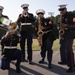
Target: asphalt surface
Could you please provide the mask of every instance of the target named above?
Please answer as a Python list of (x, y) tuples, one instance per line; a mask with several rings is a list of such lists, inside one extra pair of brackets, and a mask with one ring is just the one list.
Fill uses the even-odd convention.
[[(60, 56), (59, 51), (54, 51), (53, 54), (52, 65), (52, 69), (49, 69), (47, 66), (47, 60), (45, 57), (45, 63), (41, 64), (38, 63), (38, 62), (40, 58), (40, 51), (33, 51), (33, 64), (31, 65), (27, 63), (29, 62), (21, 62), (21, 67), (22, 73), (18, 74), (17, 72), (16, 74), (15, 67), (15, 62), (17, 61), (12, 61), (10, 65), (10, 69), (8, 70), (1, 70), (0, 68), (0, 75), (75, 75), (75, 71), (72, 73), (66, 73), (66, 70), (69, 68), (65, 65), (59, 65), (58, 63), (60, 60)], [(1, 55), (0, 57), (1, 59)], [(75, 51), (74, 52), (75, 54)], [(1, 52), (0, 51), (0, 53), (1, 53)], [(26, 54), (26, 56), (27, 56), (27, 55)], [(0, 60), (0, 62), (1, 62), (1, 61)]]

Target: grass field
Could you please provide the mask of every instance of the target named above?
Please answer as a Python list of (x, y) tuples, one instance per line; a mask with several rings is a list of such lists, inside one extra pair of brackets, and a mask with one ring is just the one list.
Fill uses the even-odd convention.
[[(33, 46), (32, 44), (33, 50), (40, 50), (40, 47), (36, 38), (35, 40), (34, 38), (33, 42)], [(60, 46), (59, 44), (59, 40), (58, 39), (54, 41), (52, 49), (55, 50), (59, 50)], [(75, 39), (73, 45), (73, 50), (75, 50)], [(18, 43), (18, 48), (20, 48), (19, 45)], [(26, 46), (26, 48), (27, 48), (27, 47)]]
[[(38, 44), (38, 42), (35, 38), (33, 41), (33, 50), (40, 50), (40, 48)], [(54, 40), (53, 49), (54, 50), (59, 50), (59, 41), (57, 39), (55, 42)]]
[[(37, 39), (33, 39), (33, 45), (32, 46), (33, 50), (40, 50), (40, 46), (39, 45)], [(58, 39), (54, 41), (52, 49), (55, 50), (59, 50), (60, 45), (59, 44), (59, 40)], [(73, 45), (73, 50), (75, 50), (75, 39)], [(20, 49), (20, 44), (18, 44), (18, 48)], [(27, 45), (25, 48), (27, 49)]]

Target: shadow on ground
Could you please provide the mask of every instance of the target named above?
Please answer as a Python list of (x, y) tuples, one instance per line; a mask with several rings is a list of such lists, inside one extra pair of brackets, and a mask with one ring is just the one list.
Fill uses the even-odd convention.
[[(47, 63), (44, 63), (44, 64), (39, 64), (39, 63), (33, 63), (32, 66), (35, 66), (35, 65), (38, 66), (38, 67), (46, 70), (56, 74), (55, 75), (75, 75), (75, 72), (72, 73), (66, 73), (66, 71), (67, 69), (64, 68), (58, 65), (52, 64), (52, 69), (50, 69), (47, 66), (44, 66), (44, 64), (46, 64), (47, 65)], [(20, 73), (20, 75), (43, 75), (43, 73), (41, 73), (41, 71), (40, 72), (38, 72), (32, 69), (32, 68), (29, 68), (22, 65), (21, 65), (21, 69), (24, 70), (24, 71), (22, 71), (22, 73)], [(9, 70), (9, 75), (18, 75), (14, 69), (11, 69)], [(24, 71), (27, 71), (28, 73), (26, 73)], [(13, 61), (12, 64), (15, 64)], [(47, 75), (50, 75), (50, 74), (47, 74)], [(29, 74), (30, 73), (30, 74)]]

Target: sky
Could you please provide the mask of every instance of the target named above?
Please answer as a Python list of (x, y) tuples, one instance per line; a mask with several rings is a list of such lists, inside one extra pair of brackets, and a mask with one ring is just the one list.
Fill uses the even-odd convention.
[(53, 16), (55, 16), (59, 14), (58, 7), (58, 5), (65, 4), (67, 4), (67, 9), (68, 11), (72, 11), (75, 10), (75, 0), (0, 0), (0, 5), (4, 7), (3, 14), (8, 16), (11, 21), (12, 19), (12, 22), (16, 21), (18, 17), (19, 14), (22, 13), (23, 9), (22, 10), (21, 5), (26, 3), (29, 4), (29, 11), (31, 14), (32, 12), (35, 17), (36, 15), (36, 10), (41, 9), (45, 10), (45, 15), (43, 16), (47, 17), (52, 16), (50, 14), (52, 13)]

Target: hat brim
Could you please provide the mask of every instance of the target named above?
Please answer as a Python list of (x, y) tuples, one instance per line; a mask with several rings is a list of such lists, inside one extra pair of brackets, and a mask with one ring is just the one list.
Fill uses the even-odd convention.
[(62, 11), (67, 8), (60, 8), (59, 11)]
[(42, 14), (44, 15), (44, 13), (40, 12), (38, 13), (37, 14), (37, 15)]

